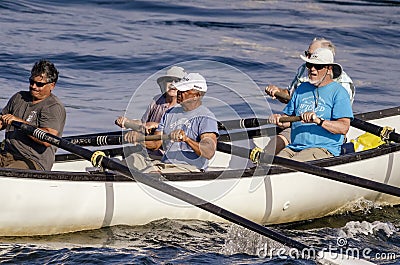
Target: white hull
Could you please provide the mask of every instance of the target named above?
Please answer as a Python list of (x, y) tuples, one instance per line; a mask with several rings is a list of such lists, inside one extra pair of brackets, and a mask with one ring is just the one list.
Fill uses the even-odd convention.
[[(113, 225), (142, 225), (161, 218), (180, 219), (191, 219), (224, 221), (215, 215), (185, 203), (133, 181), (126, 180), (121, 176), (107, 180), (104, 174), (91, 174), (83, 173), (85, 167), (90, 167), (90, 162), (82, 161), (60, 162), (54, 166), (53, 172), (48, 172), (5, 170), (0, 171), (0, 198), (3, 203), (0, 206), (0, 236), (9, 236), (53, 234), (100, 228)], [(234, 171), (221, 171), (221, 176), (206, 178), (199, 174), (172, 177), (168, 183), (251, 220), (264, 224), (284, 223), (322, 217), (336, 212), (346, 205), (362, 198), (378, 203), (394, 205), (400, 203), (400, 198), (329, 180), (313, 175), (297, 172), (289, 172), (275, 168), (277, 173), (254, 172), (249, 170), (240, 178), (242, 172)], [(360, 152), (366, 156), (347, 163), (341, 163), (342, 158), (335, 158), (328, 168), (353, 175), (400, 187), (400, 145), (392, 145), (378, 154), (370, 155), (373, 151)], [(397, 117), (372, 121), (376, 124), (393, 126), (400, 130)], [(218, 166), (225, 166), (226, 159), (216, 159), (213, 163)], [(352, 129), (348, 138), (353, 138), (363, 132)], [(62, 171), (81, 171), (81, 173), (66, 173)]]

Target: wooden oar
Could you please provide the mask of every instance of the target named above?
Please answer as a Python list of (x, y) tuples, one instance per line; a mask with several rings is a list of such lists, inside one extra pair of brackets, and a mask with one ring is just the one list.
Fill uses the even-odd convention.
[[(148, 186), (172, 196), (199, 208), (214, 214), (224, 219), (239, 225), (262, 235), (268, 237), (285, 245), (298, 249), (300, 252), (304, 250), (305, 256), (302, 258), (322, 259), (326, 262), (333, 262), (333, 264), (353, 264), (354, 260), (350, 257), (340, 257), (340, 260), (332, 260), (329, 254), (335, 253), (308, 251), (313, 249), (302, 243), (270, 229), (245, 218), (207, 201), (160, 180), (159, 174), (145, 174), (131, 168), (131, 169), (116, 161), (92, 151), (73, 144), (65, 140), (30, 125), (19, 122), (13, 121), (12, 125), (19, 128), (27, 134), (32, 136), (42, 141), (46, 142), (70, 152), (78, 155), (92, 162), (94, 166), (100, 166), (117, 171), (128, 178), (144, 184)], [(356, 259), (363, 264), (373, 264), (366, 261)], [(132, 172), (134, 175), (132, 178)]]
[(265, 161), (272, 161), (272, 163), (286, 168), (322, 177), (328, 179), (376, 191), (400, 197), (400, 188), (386, 184), (363, 178), (340, 172), (330, 169), (313, 165), (306, 162), (301, 162), (276, 156), (268, 155), (261, 151), (254, 151), (243, 147), (235, 146), (226, 143), (218, 142), (216, 147), (219, 151), (250, 159), (250, 154), (254, 158), (253, 161), (262, 163)]
[(291, 97), (291, 96), (286, 93), (282, 92), (277, 92), (273, 95), (276, 97), (287, 101), (290, 101)]

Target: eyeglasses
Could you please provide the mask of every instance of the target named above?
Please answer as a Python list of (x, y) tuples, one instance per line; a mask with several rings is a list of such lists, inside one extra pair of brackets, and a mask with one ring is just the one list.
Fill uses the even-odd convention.
[(35, 83), (37, 87), (42, 87), (50, 83), (53, 83), (51, 82), (41, 82), (35, 81), (31, 78), (29, 78), (30, 87), (31, 85), (32, 87)]
[(312, 54), (312, 53), (307, 50), (305, 51), (304, 52), (305, 56), (308, 58), (310, 58)]
[(321, 70), (321, 69), (325, 68), (326, 65), (320, 64), (314, 64), (307, 62), (306, 61), (306, 66), (309, 70), (310, 69), (313, 67), (317, 70)]

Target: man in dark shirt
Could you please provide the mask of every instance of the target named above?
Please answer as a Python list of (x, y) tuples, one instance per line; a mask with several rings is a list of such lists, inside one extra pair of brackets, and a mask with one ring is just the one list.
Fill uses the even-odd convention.
[(58, 78), (58, 72), (54, 64), (46, 60), (40, 60), (34, 64), (29, 81), (29, 91), (21, 91), (13, 95), (1, 112), (0, 125), (0, 129), (6, 129), (4, 148), (0, 155), (0, 167), (11, 168), (46, 170), (51, 170), (55, 157), (56, 147), (28, 135), (11, 125), (12, 121), (16, 121), (32, 125), (54, 135), (61, 137), (64, 128), (66, 117), (65, 107), (60, 101), (52, 92), (56, 85)]

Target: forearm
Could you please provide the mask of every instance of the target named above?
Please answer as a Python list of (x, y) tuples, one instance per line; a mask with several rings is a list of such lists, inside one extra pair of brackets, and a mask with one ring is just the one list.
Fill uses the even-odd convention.
[[(54, 129), (45, 127), (46, 128), (39, 128), (39, 129), (56, 136), (58, 136), (58, 131)], [(41, 141), (36, 138), (32, 136), (29, 136), (31, 139), (37, 143), (38, 143), (47, 147), (49, 147), (52, 145), (49, 143)], [(23, 123), (27, 123), (27, 124), (29, 123), (25, 122)]]
[[(343, 119), (333, 120), (324, 120), (322, 123), (321, 127), (334, 134), (341, 134), (346, 135), (350, 127), (350, 119), (346, 118), (341, 118)], [(321, 123), (321, 119), (319, 118), (317, 118), (315, 122), (316, 124), (320, 124)]]
[(188, 137), (187, 137), (183, 140), (192, 148), (197, 155), (210, 159), (214, 156), (216, 150), (216, 146), (217, 142), (215, 134), (210, 135), (208, 133), (206, 136), (202, 135), (200, 142), (198, 142)]
[(148, 149), (153, 150), (157, 150), (161, 148), (162, 144), (162, 140), (157, 140), (155, 141), (145, 141), (145, 147)]
[[(163, 142), (161, 141), (163, 140), (156, 140), (152, 141), (145, 141), (145, 147), (148, 149), (153, 150), (157, 150), (161, 148)], [(156, 135), (162, 135), (162, 132), (158, 131), (157, 131), (153, 134)]]

